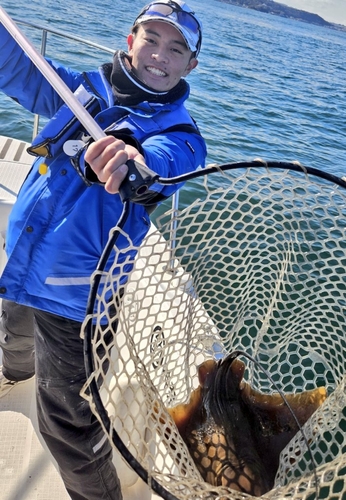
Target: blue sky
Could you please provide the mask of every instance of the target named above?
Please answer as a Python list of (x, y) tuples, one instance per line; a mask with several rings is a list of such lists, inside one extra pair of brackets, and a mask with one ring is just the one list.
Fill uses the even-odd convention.
[(322, 17), (327, 21), (340, 24), (346, 25), (346, 0), (276, 0), (279, 2), (295, 8), (318, 14)]

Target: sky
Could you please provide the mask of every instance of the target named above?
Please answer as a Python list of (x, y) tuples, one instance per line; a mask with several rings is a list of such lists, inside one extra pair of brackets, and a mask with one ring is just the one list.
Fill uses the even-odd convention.
[(327, 21), (334, 23), (346, 25), (346, 0), (276, 0), (280, 3), (296, 8), (317, 14)]

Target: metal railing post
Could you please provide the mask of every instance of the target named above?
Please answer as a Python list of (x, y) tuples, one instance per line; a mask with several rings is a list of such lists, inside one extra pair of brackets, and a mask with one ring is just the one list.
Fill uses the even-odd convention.
[[(46, 52), (47, 40), (47, 32), (44, 28), (42, 31), (41, 46), (41, 54), (44, 56)], [(39, 115), (35, 114), (34, 118), (33, 131), (32, 139), (34, 139), (38, 133), (39, 125)]]
[(176, 249), (176, 244), (177, 222), (176, 217), (179, 207), (179, 191), (177, 191), (173, 194), (172, 199), (172, 209), (171, 224), (170, 247), (170, 269), (173, 270), (174, 268), (174, 256), (173, 258), (175, 247)]

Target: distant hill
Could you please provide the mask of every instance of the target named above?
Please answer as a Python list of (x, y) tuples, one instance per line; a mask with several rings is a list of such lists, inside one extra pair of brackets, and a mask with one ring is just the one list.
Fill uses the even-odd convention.
[(339, 30), (346, 31), (346, 26), (344, 26), (328, 22), (318, 15), (294, 8), (272, 0), (218, 0), (222, 2), (263, 12), (283, 17), (305, 22), (330, 28)]

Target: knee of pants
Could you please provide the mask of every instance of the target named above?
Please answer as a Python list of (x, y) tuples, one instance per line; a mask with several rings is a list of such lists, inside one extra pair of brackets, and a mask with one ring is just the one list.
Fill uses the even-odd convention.
[(10, 351), (15, 351), (34, 350), (34, 335), (25, 336), (19, 335), (16, 332), (8, 330), (0, 318), (0, 347)]
[(28, 307), (19, 305), (9, 301), (3, 301), (1, 318), (0, 319), (0, 345), (8, 350), (22, 350), (33, 349), (34, 343), (34, 319), (32, 310)]

